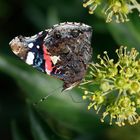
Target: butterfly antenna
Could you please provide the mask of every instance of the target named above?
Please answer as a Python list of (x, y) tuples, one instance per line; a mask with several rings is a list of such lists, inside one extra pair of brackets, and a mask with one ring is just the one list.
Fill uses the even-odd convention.
[(59, 87), (55, 89), (50, 92), (49, 93), (49, 94), (45, 96), (38, 101), (32, 104), (35, 106), (44, 101), (47, 99), (49, 98), (47, 97), (51, 97), (49, 96), (53, 95), (57, 93), (55, 91), (61, 88), (62, 86)]

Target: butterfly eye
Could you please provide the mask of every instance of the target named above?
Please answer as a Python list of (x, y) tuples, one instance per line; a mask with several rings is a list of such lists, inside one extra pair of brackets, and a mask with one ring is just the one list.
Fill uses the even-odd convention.
[(75, 38), (79, 36), (79, 32), (76, 30), (75, 30), (71, 32), (71, 35)]
[(55, 33), (55, 39), (60, 39), (61, 38), (61, 34), (59, 33)]

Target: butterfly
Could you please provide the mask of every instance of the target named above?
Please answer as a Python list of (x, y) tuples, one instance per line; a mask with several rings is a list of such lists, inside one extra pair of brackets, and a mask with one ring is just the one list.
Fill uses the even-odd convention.
[(51, 76), (61, 80), (64, 82), (63, 86), (63, 90), (67, 90), (72, 88), (79, 84), (82, 80), (85, 75), (89, 62), (92, 56), (91, 40), (92, 34), (92, 30), (91, 26), (85, 25), (87, 24), (72, 22), (67, 22), (63, 23), (57, 24), (51, 28), (40, 32), (35, 35), (30, 37), (18, 36), (13, 39), (12, 40), (9, 44), (14, 54), (16, 55), (26, 63), (30, 65), (38, 70)]

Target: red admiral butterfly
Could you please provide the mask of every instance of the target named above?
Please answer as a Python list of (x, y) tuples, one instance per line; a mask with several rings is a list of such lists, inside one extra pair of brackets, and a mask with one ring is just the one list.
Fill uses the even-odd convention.
[(23, 60), (29, 65), (31, 65), (35, 68), (44, 73), (46, 73), (51, 76), (60, 79), (64, 81), (63, 90), (66, 90), (71, 88), (75, 86), (80, 83), (86, 72), (88, 63), (92, 56), (91, 42), (90, 42), (92, 34), (92, 28), (89, 26), (84, 24), (78, 23), (68, 22), (64, 22), (66, 23), (62, 23), (55, 25), (51, 28), (41, 32), (35, 35), (30, 37), (26, 37), (20, 36), (14, 38), (10, 43), (11, 48), (13, 52)]

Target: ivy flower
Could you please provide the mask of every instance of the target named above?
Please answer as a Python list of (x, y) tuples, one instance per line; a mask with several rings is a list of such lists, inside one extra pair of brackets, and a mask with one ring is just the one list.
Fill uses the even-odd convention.
[(138, 112), (140, 108), (140, 59), (137, 58), (138, 54), (139, 54), (138, 51), (133, 48), (129, 52), (126, 47), (121, 46), (120, 49), (115, 50), (118, 57), (118, 61), (114, 63), (114, 60), (109, 58), (107, 52), (104, 52), (104, 56), (103, 57), (99, 56), (98, 55), (99, 63), (92, 63), (90, 64), (88, 73), (85, 78), (79, 86), (84, 92), (83, 99), (88, 101), (89, 102), (88, 109), (92, 109), (96, 110), (97, 113), (101, 112), (102, 116), (101, 120), (103, 123), (107, 116), (110, 118), (110, 124), (114, 123), (113, 122), (119, 126), (122, 126), (128, 123), (132, 125), (138, 123), (140, 119), (139, 112)]
[(83, 7), (85, 7), (85, 9), (88, 5), (89, 9), (89, 14), (93, 14), (94, 10), (96, 9), (99, 4), (100, 6), (100, 1), (102, 0), (90, 0), (86, 1), (84, 4), (83, 2)]
[(101, 0), (84, 0), (83, 5), (83, 7), (88, 7), (89, 9), (89, 13), (92, 14), (93, 14), (96, 8), (97, 8), (100, 4), (102, 8), (103, 6), (103, 10), (102, 10), (106, 16), (106, 22), (112, 22), (110, 21), (114, 20), (118, 23), (122, 22), (129, 21), (128, 14), (131, 13), (132, 13), (133, 9), (137, 9), (139, 13), (140, 11), (140, 4), (136, 1), (138, 0), (103, 0), (105, 1)]

